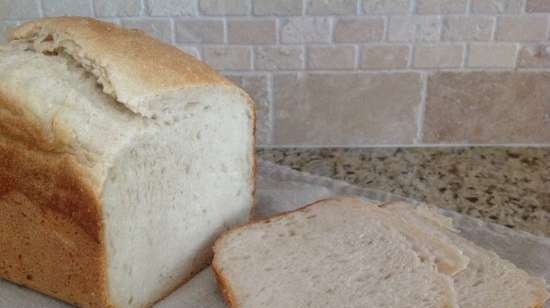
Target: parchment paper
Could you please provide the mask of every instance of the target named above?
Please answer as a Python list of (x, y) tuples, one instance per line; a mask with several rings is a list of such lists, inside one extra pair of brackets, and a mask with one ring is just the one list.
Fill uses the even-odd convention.
[[(257, 218), (267, 217), (274, 214), (295, 209), (320, 199), (336, 195), (345, 195), (358, 196), (371, 201), (378, 201), (403, 200), (415, 205), (421, 204), (419, 202), (380, 191), (357, 187), (344, 182), (297, 172), (286, 167), (278, 166), (268, 162), (260, 161), (258, 167), (257, 206), (256, 211)], [(550, 238), (538, 237), (525, 232), (511, 230), (499, 225), (486, 223), (479, 220), (450, 211), (441, 210), (443, 214), (453, 218), (456, 226), (461, 232), (463, 236), (486, 248), (493, 250), (502, 257), (511, 261), (521, 268), (534, 275), (543, 277), (550, 283)], [(158, 303), (154, 308), (225, 308), (211, 270), (208, 268), (164, 300)], [(70, 306), (27, 289), (0, 280), (0, 308), (65, 308)], [(545, 307), (550, 308), (550, 301)]]

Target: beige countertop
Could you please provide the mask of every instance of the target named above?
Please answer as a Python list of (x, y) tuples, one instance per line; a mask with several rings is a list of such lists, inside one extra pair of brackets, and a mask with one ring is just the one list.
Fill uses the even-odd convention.
[(421, 148), (304, 149), (259, 149), (258, 154), (260, 158), (291, 167), (298, 170), (342, 180), (364, 187), (382, 190), (423, 201), (443, 208), (450, 209), (488, 221), (505, 225), (511, 228), (527, 231), (540, 235), (550, 236), (550, 148), (503, 147), (432, 148), (425, 147)]

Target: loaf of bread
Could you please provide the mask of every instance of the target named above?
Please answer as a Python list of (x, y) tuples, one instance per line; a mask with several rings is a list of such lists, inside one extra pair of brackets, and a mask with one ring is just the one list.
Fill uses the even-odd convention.
[(254, 106), (248, 95), (199, 61), (136, 30), (125, 30), (114, 25), (86, 18), (50, 18), (24, 24), (12, 33), (10, 43), (0, 46), (0, 277), (82, 307), (147, 307), (172, 291), (206, 266), (211, 261), (211, 246), (218, 234), (234, 225), (246, 222), (252, 210), (254, 189)]
[(293, 212), (248, 224), (228, 232), (216, 241), (213, 268), (219, 284), (230, 307), (235, 308), (334, 307), (429, 308), (542, 308), (548, 296), (543, 279), (531, 276), (511, 263), (461, 237), (453, 229), (450, 220), (426, 207), (415, 208), (406, 203), (391, 203), (382, 205), (368, 204), (356, 198), (334, 198), (320, 201)]

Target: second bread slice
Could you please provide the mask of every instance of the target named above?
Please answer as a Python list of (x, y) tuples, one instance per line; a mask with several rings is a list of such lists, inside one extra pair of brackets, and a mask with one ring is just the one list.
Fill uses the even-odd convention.
[(435, 234), (442, 239), (458, 247), (471, 259), (466, 269), (456, 274), (453, 278), (460, 308), (542, 308), (546, 299), (548, 298), (548, 294), (545, 290), (545, 283), (543, 279), (531, 276), (508, 261), (501, 258), (495, 253), (478, 246), (449, 229), (448, 219), (427, 207), (414, 208), (408, 204), (400, 203), (390, 203), (383, 208), (397, 216), (405, 217), (419, 228), (427, 232)]

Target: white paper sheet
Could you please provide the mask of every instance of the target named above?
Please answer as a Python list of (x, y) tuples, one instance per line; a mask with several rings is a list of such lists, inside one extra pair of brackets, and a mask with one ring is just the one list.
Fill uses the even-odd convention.
[[(257, 204), (256, 211), (257, 218), (267, 217), (274, 214), (295, 209), (320, 199), (336, 195), (347, 195), (358, 196), (373, 201), (405, 200), (413, 204), (420, 204), (416, 201), (404, 198), (380, 191), (357, 187), (344, 182), (302, 173), (266, 162), (260, 161), (258, 168)], [(543, 277), (550, 283), (550, 238), (539, 237), (523, 232), (514, 231), (502, 226), (486, 223), (476, 219), (453, 212), (441, 210), (444, 214), (453, 218), (456, 226), (461, 232), (463, 236), (486, 248), (493, 250), (502, 257), (511, 261), (521, 268), (532, 274)], [(212, 273), (210, 269), (206, 269), (185, 285), (155, 306), (155, 308), (222, 308), (226, 307), (223, 302)], [(27, 289), (16, 286), (0, 279), (0, 308), (65, 308), (70, 306)], [(550, 308), (550, 301), (545, 307)]]

